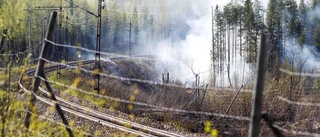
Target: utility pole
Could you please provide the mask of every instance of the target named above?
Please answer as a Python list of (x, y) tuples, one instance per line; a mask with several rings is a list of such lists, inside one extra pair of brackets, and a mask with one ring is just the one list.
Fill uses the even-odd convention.
[[(65, 32), (65, 38), (64, 36), (65, 40), (64, 38), (64, 44), (69, 44), (68, 40), (69, 41), (68, 23), (68, 16), (66, 16), (66, 25), (65, 29), (66, 27), (64, 34)], [(68, 50), (66, 47), (64, 51), (65, 53), (65, 61), (67, 65), (68, 57)]]
[[(62, 0), (60, 0), (60, 6), (38, 6), (33, 9), (32, 10), (58, 10), (60, 13), (58, 21), (59, 21), (58, 26), (59, 26), (58, 29), (58, 42), (56, 43), (63, 43), (62, 40), (63, 33), (62, 33), (61, 29), (63, 29), (62, 24), (63, 16), (62, 12), (64, 11), (61, 9), (71, 9), (76, 8), (78, 7), (64, 6), (62, 4)], [(62, 56), (62, 47), (59, 46), (54, 49), (57, 49), (58, 55), (58, 62), (61, 62)], [(60, 69), (61, 69), (59, 65), (56, 67), (58, 67), (57, 72), (58, 76), (60, 73)], [(45, 29), (43, 30), (44, 32), (45, 34)], [(48, 19), (46, 18), (42, 17), (45, 19)], [(31, 11), (31, 10), (30, 8), (29, 11)], [(30, 45), (32, 45), (31, 43)], [(52, 48), (54, 48), (53, 46)]]
[(94, 14), (94, 13), (83, 8), (78, 5), (75, 4), (71, 1), (64, 0), (74, 7), (78, 8), (96, 17), (97, 19), (96, 40), (96, 44), (95, 51), (96, 49), (95, 57), (95, 61), (93, 74), (94, 84), (94, 91), (95, 89), (98, 93), (99, 95), (100, 83), (100, 77), (99, 72), (101, 68), (100, 65), (100, 55), (101, 47), (100, 49), (101, 37), (101, 10), (103, 5), (103, 7), (105, 6), (101, 3), (105, 1), (103, 0), (98, 0), (98, 15)]
[[(42, 19), (42, 29), (40, 42), (44, 40), (45, 38), (45, 28), (46, 30), (45, 25), (45, 21), (46, 20)], [(39, 54), (39, 50), (37, 50), (37, 56)]]
[[(62, 12), (62, 0), (60, 0), (60, 4), (59, 11), (60, 12), (59, 15), (59, 21), (58, 36), (58, 43), (62, 43), (62, 35), (61, 31), (62, 25), (62, 17), (63, 19), (62, 15), (63, 17)], [(59, 46), (57, 47), (58, 51), (57, 49), (58, 53), (58, 61), (60, 64), (61, 60), (61, 48), (63, 48)], [(58, 63), (57, 68), (58, 68), (57, 71), (57, 75), (59, 76), (61, 71), (60, 66)]]
[(98, 14), (97, 19), (98, 19), (97, 23), (96, 46), (95, 60), (94, 73), (93, 75), (95, 83), (94, 90), (96, 90), (98, 93), (99, 95), (100, 84), (99, 86), (100, 82), (100, 74), (99, 76), (100, 68), (101, 68), (100, 65), (100, 53), (101, 49), (100, 47), (101, 37), (100, 39), (101, 33), (101, 15), (102, 1), (105, 1), (103, 0), (99, 0), (98, 5)]

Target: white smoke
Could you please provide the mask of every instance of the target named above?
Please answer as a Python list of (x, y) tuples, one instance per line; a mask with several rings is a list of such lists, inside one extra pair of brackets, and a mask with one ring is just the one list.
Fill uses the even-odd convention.
[[(179, 29), (183, 29), (187, 32), (180, 31), (172, 33), (180, 33), (178, 34), (169, 34), (169, 37), (164, 37), (157, 34), (155, 39), (150, 37), (150, 28), (140, 28), (139, 48), (134, 47), (135, 54), (150, 54), (156, 56), (159, 61), (156, 65), (160, 81), (163, 73), (168, 72), (170, 73), (170, 82), (174, 81), (178, 81), (184, 84), (192, 85), (195, 81), (195, 77), (194, 73), (200, 74), (200, 83), (213, 85), (210, 79), (212, 75), (212, 65), (210, 52), (212, 48), (212, 15), (211, 10), (217, 6), (215, 5), (219, 5), (220, 9), (226, 4), (230, 2), (230, 0), (223, 1), (201, 0), (196, 1), (192, 0), (175, 0), (171, 1), (167, 0), (161, 1), (156, 1), (144, 0), (140, 3), (136, 3), (131, 1), (119, 0), (115, 1), (108, 1), (107, 4), (118, 3), (123, 3), (116, 9), (110, 9), (132, 13), (136, 8), (127, 9), (131, 5), (141, 5), (139, 6), (135, 6), (142, 9), (137, 9), (139, 13), (150, 13), (154, 19), (156, 26), (151, 26), (158, 29), (160, 25), (166, 26), (166, 23), (171, 24), (177, 23), (182, 24), (187, 24), (187, 28), (180, 27)], [(239, 54), (236, 57), (231, 59), (232, 60), (230, 68), (230, 75), (233, 86), (236, 81), (241, 84), (247, 81), (248, 77), (251, 75), (249, 66)], [(216, 76), (217, 86), (229, 86), (229, 81), (227, 75), (227, 70), (225, 65), (221, 74)], [(141, 14), (139, 23), (143, 24), (143, 18), (144, 14)], [(177, 36), (182, 32), (185, 33), (183, 38)], [(147, 10), (144, 8), (148, 7)]]
[(315, 72), (320, 72), (320, 60), (319, 56), (320, 54), (317, 50), (313, 45), (305, 45), (301, 46), (298, 44), (297, 44), (296, 40), (291, 38), (286, 41), (285, 54), (286, 59), (290, 62), (291, 65), (294, 65), (295, 69), (295, 71), (304, 72), (308, 72), (312, 71)]
[(187, 83), (191, 84), (195, 81), (195, 77), (192, 71), (197, 74), (201, 74), (201, 79), (207, 83), (210, 70), (210, 65), (211, 33), (211, 21), (210, 17), (203, 17), (196, 20), (188, 21), (188, 23), (191, 28), (185, 40), (177, 42), (163, 41), (158, 43), (155, 49), (151, 49), (148, 51), (155, 51), (151, 54), (157, 55), (156, 56), (162, 63), (158, 64), (158, 68), (161, 74), (166, 70), (170, 73), (170, 77), (172, 80), (179, 81), (183, 83), (187, 82)]
[[(200, 75), (200, 83), (204, 85), (206, 84), (213, 85), (212, 81), (210, 81), (212, 76), (212, 65), (210, 52), (212, 49), (212, 11), (211, 13), (212, 6), (206, 6), (209, 5), (215, 5), (218, 3), (212, 3), (212, 1), (205, 1), (198, 5), (193, 5), (194, 12), (197, 16), (197, 18), (184, 18), (190, 28), (187, 34), (185, 39), (179, 41), (165, 40), (161, 40), (154, 46), (146, 46), (142, 48), (147, 54), (151, 54), (156, 56), (160, 61), (157, 65), (159, 79), (161, 79), (162, 73), (169, 72), (170, 74), (170, 81), (178, 81), (183, 84), (187, 83), (190, 87), (195, 81), (195, 73)], [(246, 63), (244, 58), (238, 53), (236, 57), (232, 58), (231, 56), (230, 69), (230, 77), (232, 86), (238, 86), (249, 81), (253, 81), (250, 78), (253, 74), (249, 64)], [(215, 75), (216, 79), (216, 86), (220, 86), (224, 87), (230, 85), (227, 75), (227, 66), (225, 65), (223, 69), (223, 73)], [(218, 5), (219, 4), (226, 4), (226, 1), (219, 1)], [(219, 5), (220, 8), (224, 6)]]
[[(292, 38), (288, 38), (285, 42), (285, 56), (286, 58), (290, 63), (292, 65), (295, 67), (295, 71), (304, 72), (309, 72), (311, 71), (316, 72), (320, 72), (320, 54), (314, 45), (309, 45), (305, 44), (303, 45), (299, 45), (296, 39)], [(305, 16), (306, 16), (307, 21), (304, 22), (307, 24), (303, 24), (305, 28), (312, 26), (312, 22), (313, 23), (320, 19), (320, 4), (318, 4), (318, 6), (308, 11)], [(308, 4), (311, 4), (310, 0)], [(308, 33), (310, 32), (306, 32), (304, 33)]]

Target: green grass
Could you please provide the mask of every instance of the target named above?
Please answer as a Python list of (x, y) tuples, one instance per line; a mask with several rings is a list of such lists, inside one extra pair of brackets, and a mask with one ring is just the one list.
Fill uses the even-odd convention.
[[(28, 136), (32, 137), (41, 136), (69, 136), (65, 128), (66, 127), (61, 124), (61, 120), (58, 120), (58, 123), (45, 119), (41, 118), (37, 116), (37, 110), (36, 108), (31, 112), (36, 115), (31, 116), (31, 123), (29, 128), (29, 132), (24, 129), (26, 129), (23, 122), (26, 114), (26, 102), (18, 99), (18, 93), (0, 90), (0, 114), (1, 112), (0, 119), (0, 136)], [(74, 135), (78, 137), (85, 136), (83, 132), (94, 134), (98, 136), (101, 135), (101, 131), (98, 130), (94, 132), (90, 131), (88, 126), (77, 127), (74, 120), (70, 120), (69, 124), (73, 130)], [(48, 107), (46, 113), (47, 114), (51, 114), (56, 111), (53, 107)], [(47, 117), (53, 117), (48, 115)]]

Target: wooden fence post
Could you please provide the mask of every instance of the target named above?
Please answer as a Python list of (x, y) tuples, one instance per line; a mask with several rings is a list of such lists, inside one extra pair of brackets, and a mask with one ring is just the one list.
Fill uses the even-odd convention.
[[(40, 76), (43, 76), (44, 72), (44, 68), (45, 62), (43, 59), (43, 58), (47, 58), (48, 52), (48, 47), (50, 43), (49, 42), (45, 40), (42, 46), (41, 52), (39, 57), (40, 59), (38, 62), (37, 68), (35, 73), (35, 77), (33, 83), (33, 90), (31, 96), (29, 100), (28, 109), (24, 123), (27, 129), (29, 128), (30, 124), (30, 118), (32, 114), (32, 110), (35, 106), (36, 96), (36, 94), (39, 88), (41, 80)], [(55, 11), (53, 11), (51, 15), (51, 17), (49, 27), (47, 32), (46, 37), (47, 40), (51, 40), (53, 33), (54, 28), (56, 21), (57, 16), (57, 12)], [(71, 130), (68, 125), (67, 121), (64, 117), (63, 113), (57, 109), (58, 112), (63, 121), (66, 126), (69, 136), (73, 137), (73, 134)], [(51, 98), (55, 98), (52, 92)], [(58, 108), (60, 108), (60, 106), (57, 107), (57, 105), (54, 107)], [(50, 87), (48, 87), (50, 91), (51, 90)], [(47, 83), (45, 84), (48, 86)]]
[[(59, 115), (62, 120), (63, 123), (66, 127), (66, 129), (70, 137), (73, 137), (74, 136), (70, 127), (67, 120), (64, 115), (63, 112), (63, 111), (60, 106), (57, 102), (57, 100), (53, 92), (53, 89), (48, 81), (44, 81), (45, 84), (50, 94), (50, 99), (54, 101), (55, 105), (54, 107), (55, 107)], [(41, 76), (43, 79), (47, 80), (46, 75), (45, 77), (44, 73), (42, 73)]]
[(204, 92), (200, 103), (200, 107), (201, 107), (205, 97), (208, 86), (208, 84), (207, 84), (204, 90)]
[(235, 101), (241, 90), (243, 86), (242, 84), (241, 86), (232, 100), (232, 101), (229, 105), (225, 113), (225, 115), (228, 113), (231, 107)]
[(252, 98), (253, 103), (252, 104), (251, 117), (249, 131), (249, 137), (258, 137), (259, 135), (260, 130), (261, 114), (262, 104), (264, 85), (265, 70), (266, 58), (266, 34), (264, 33), (262, 33), (261, 38), (261, 42), (258, 59), (259, 62), (256, 64), (258, 65), (257, 72), (256, 83), (254, 88), (254, 92)]
[[(291, 122), (293, 118), (293, 115), (292, 106), (289, 102), (288, 111), (288, 121)], [(292, 101), (292, 95), (293, 81), (293, 76), (290, 76), (290, 80), (289, 95), (289, 100)], [(293, 70), (292, 72), (294, 72)]]

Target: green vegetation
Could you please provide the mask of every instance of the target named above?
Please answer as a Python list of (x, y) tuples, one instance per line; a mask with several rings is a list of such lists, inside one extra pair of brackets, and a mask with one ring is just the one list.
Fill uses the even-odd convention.
[[(230, 63), (230, 55), (235, 56), (236, 52), (232, 52), (228, 49), (233, 48), (240, 51), (241, 56), (245, 57), (249, 63), (255, 64), (257, 55), (261, 32), (265, 31), (269, 33), (271, 38), (271, 50), (269, 68), (277, 67), (281, 58), (284, 56), (284, 47), (289, 46), (285, 41), (289, 39), (295, 39), (291, 42), (301, 45), (313, 45), (318, 49), (320, 43), (318, 37), (319, 33), (320, 19), (309, 14), (318, 9), (318, 1), (314, 0), (311, 5), (306, 5), (304, 0), (300, 1), (298, 5), (296, 0), (287, 0), (283, 1), (275, 0), (270, 0), (266, 11), (260, 6), (262, 2), (247, 0), (239, 4), (230, 3), (222, 7), (216, 7), (214, 14), (214, 22), (215, 32), (213, 40), (214, 44), (212, 56), (213, 62), (226, 60)], [(123, 4), (115, 2), (108, 2), (105, 8), (102, 12), (102, 20), (103, 24), (102, 29), (102, 50), (121, 53), (127, 53), (129, 41), (127, 30), (129, 30), (131, 23), (132, 37), (131, 47), (137, 47), (144, 44), (151, 44), (161, 39), (182, 39), (175, 34), (182, 34), (188, 31), (188, 25), (179, 17), (165, 14), (153, 15), (151, 10), (146, 6), (139, 7), (133, 2), (127, 2)], [(30, 48), (33, 52), (32, 56), (36, 57), (39, 52), (31, 47), (41, 41), (44, 37), (44, 33), (51, 9), (40, 9), (46, 7), (57, 7), (61, 5), (66, 5), (72, 7), (72, 3), (78, 5), (91, 12), (95, 13), (97, 9), (97, 2), (91, 2), (80, 0), (70, 0), (71, 3), (61, 0), (59, 3), (48, 0), (34, 0), (30, 1), (16, 0), (2, 0), (0, 7), (1, 12), (0, 17), (0, 30), (8, 29), (8, 39), (11, 52), (15, 53), (23, 51)], [(93, 48), (88, 45), (95, 45), (94, 41), (96, 18), (87, 12), (78, 8), (65, 8), (59, 16), (63, 17), (62, 24), (65, 28), (65, 36), (66, 42), (76, 46), (79, 42), (86, 48)], [(193, 11), (187, 6), (180, 10), (185, 11), (184, 15)], [(147, 33), (146, 43), (142, 43), (141, 38)], [(167, 7), (159, 8), (157, 12), (165, 12)], [(130, 7), (131, 11), (122, 9)], [(219, 67), (223, 67), (222, 63)]]
[[(0, 103), (1, 101), (0, 110), (1, 114), (0, 117), (1, 121), (0, 126), (1, 131), (0, 135), (3, 136), (26, 136), (24, 135), (31, 136), (45, 136), (49, 135), (56, 136), (63, 136), (68, 135), (64, 127), (61, 122), (56, 122), (52, 119), (40, 116), (37, 116), (37, 110), (34, 110), (33, 113), (32, 122), (28, 131), (27, 132), (23, 124), (24, 120), (24, 117), (26, 113), (26, 103), (22, 99), (18, 93), (14, 92), (7, 92), (0, 89)], [(85, 136), (84, 133), (85, 132), (89, 133), (89, 130), (84, 127), (76, 127), (73, 120), (70, 121), (70, 126), (73, 127), (76, 136)], [(51, 107), (47, 108), (47, 113), (51, 113), (55, 111), (55, 109)]]
[[(316, 132), (315, 126), (319, 122), (314, 122), (314, 126), (303, 124), (315, 120), (320, 111), (307, 107), (293, 106), (279, 100), (279, 96), (296, 101), (316, 102), (318, 100), (320, 85), (320, 79), (307, 77), (294, 77), (285, 75), (278, 72), (280, 67), (293, 70), (297, 69), (302, 72), (304, 65), (288, 61), (285, 57), (285, 49), (297, 44), (301, 47), (312, 45), (320, 52), (320, 19), (316, 15), (315, 11), (320, 8), (320, 0), (313, 0), (312, 5), (306, 5), (305, 1), (301, 0), (298, 5), (296, 0), (270, 0), (266, 10), (262, 9), (261, 4), (258, 0), (246, 0), (239, 4), (230, 3), (222, 7), (215, 7), (213, 15), (213, 34), (212, 61), (217, 66), (220, 73), (224, 73), (223, 67), (228, 69), (228, 77), (230, 82), (230, 56), (236, 57), (239, 53), (253, 69), (256, 61), (261, 33), (266, 32), (270, 35), (270, 52), (269, 57), (266, 89), (263, 108), (278, 122), (289, 122), (293, 119), (298, 119), (295, 124), (290, 123), (286, 125), (288, 129), (299, 130), (309, 129)], [(35, 66), (28, 64), (29, 59), (39, 55), (39, 47), (32, 47), (37, 43), (43, 41), (50, 10), (41, 10), (34, 7), (55, 6), (66, 5), (72, 7), (72, 2), (95, 14), (97, 3), (84, 0), (71, 0), (71, 4), (64, 1), (58, 2), (50, 0), (0, 0), (0, 22), (1, 42), (0, 48), (1, 54), (15, 54), (19, 52), (25, 52), (12, 56), (0, 56), (1, 65), (0, 80), (2, 87), (0, 91), (0, 128), (2, 136), (51, 136), (65, 136), (67, 133), (64, 126), (53, 121), (34, 115), (32, 122), (28, 133), (24, 127), (23, 120), (26, 110), (26, 94), (19, 93), (16, 83), (22, 73)], [(91, 75), (79, 70), (62, 70), (60, 76), (54, 73), (47, 74), (50, 80), (61, 84), (51, 83), (60, 92), (56, 94), (65, 99), (75, 101), (82, 105), (103, 111), (105, 109), (122, 111), (128, 114), (129, 120), (138, 117), (148, 117), (154, 120), (166, 123), (173, 123), (177, 129), (210, 134), (216, 136), (231, 130), (236, 135), (246, 135), (247, 122), (241, 122), (220, 118), (191, 114), (173, 114), (161, 112), (154, 112), (150, 113), (140, 112), (141, 108), (132, 104), (111, 100), (98, 96), (96, 91), (92, 90), (93, 84)], [(152, 11), (146, 7), (140, 8), (133, 2), (127, 2), (131, 10), (124, 11), (120, 3), (112, 2), (107, 4), (106, 10), (102, 11), (102, 28), (103, 51), (122, 53), (126, 53), (130, 40), (133, 48), (142, 45), (154, 45), (161, 40), (181, 40), (185, 39), (190, 26), (182, 17), (176, 15), (158, 14), (147, 14)], [(109, 77), (101, 79), (106, 81), (102, 87), (100, 95), (132, 101), (136, 101), (159, 106), (196, 111), (205, 111), (215, 113), (224, 113), (231, 100), (235, 96), (235, 92), (221, 92), (214, 90), (208, 91), (201, 105), (199, 97), (193, 96), (191, 89), (162, 86), (121, 80)], [(65, 43), (91, 49), (95, 41), (94, 37), (96, 29), (96, 17), (78, 8), (66, 8), (60, 16), (64, 17), (61, 23), (64, 27)], [(150, 80), (155, 80), (156, 73), (152, 72), (154, 66), (153, 62), (133, 61), (123, 62), (117, 60), (118, 68), (114, 68), (125, 77)], [(248, 117), (250, 113), (252, 93), (240, 93), (228, 114)], [(93, 131), (87, 126), (78, 126), (75, 119), (69, 122), (76, 136), (84, 136), (83, 132), (99, 135), (104, 133), (101, 128)], [(39, 110), (48, 115), (56, 110), (52, 107), (47, 106), (45, 110), (33, 108), (36, 115)], [(192, 12), (191, 7), (187, 6), (181, 9), (187, 15)], [(24, 77), (26, 88), (31, 89), (31, 80)], [(51, 48), (50, 59), (55, 59), (56, 48)], [(84, 93), (62, 85), (69, 85), (74, 88), (82, 89), (90, 94)], [(160, 7), (158, 13), (166, 12), (169, 7)], [(54, 36), (55, 40), (60, 37), (56, 29)], [(121, 134), (128, 135), (118, 131), (114, 131), (115, 136)], [(129, 37), (128, 30), (132, 30), (132, 41)], [(105, 72), (111, 74), (111, 70), (107, 69), (106, 64)], [(9, 87), (8, 82), (13, 82)], [(245, 85), (252, 88), (251, 84)], [(298, 64), (300, 68), (294, 68)], [(293, 116), (292, 111), (296, 111)], [(7, 91), (8, 87), (12, 90)], [(212, 123), (208, 121), (217, 121)], [(90, 66), (86, 66), (88, 70)]]
[(1, 135), (4, 136), (6, 135), (11, 136), (22, 136), (24, 132), (23, 129), (23, 119), (21, 118), (23, 115), (24, 104), (22, 101), (18, 101), (16, 100), (14, 95), (10, 93), (8, 93), (2, 90), (0, 90), (0, 99), (1, 103), (0, 108), (1, 116), (0, 114), (1, 120), (1, 125), (0, 123), (1, 131)]

